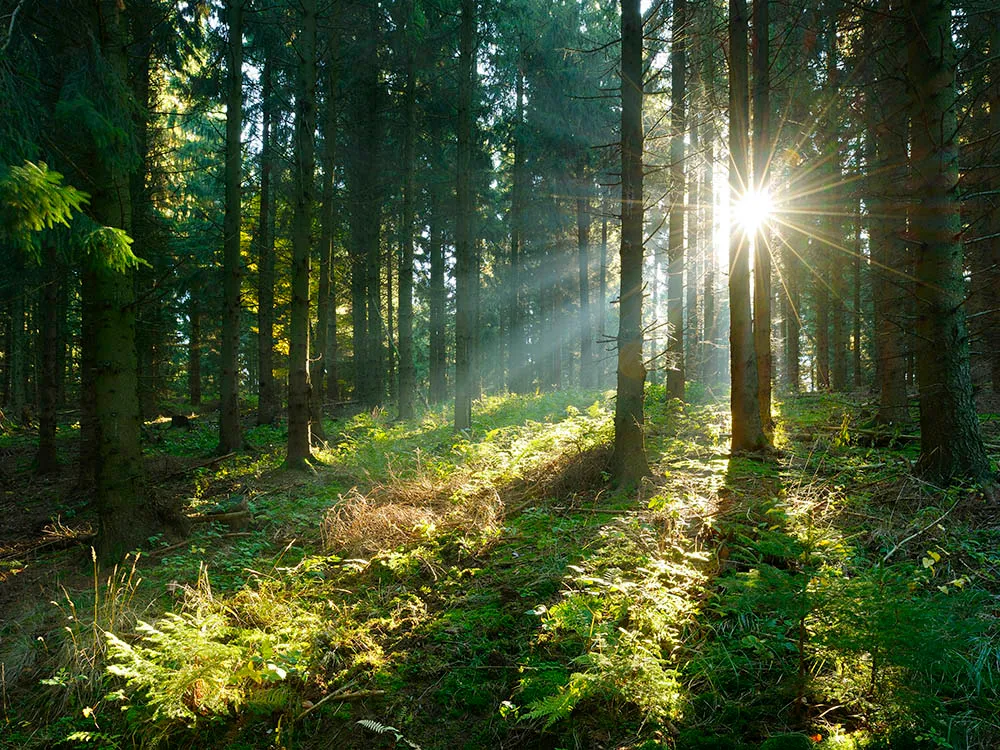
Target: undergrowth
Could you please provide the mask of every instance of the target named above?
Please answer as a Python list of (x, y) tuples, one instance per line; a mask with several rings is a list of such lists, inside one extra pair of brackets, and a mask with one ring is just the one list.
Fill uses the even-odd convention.
[(332, 438), (310, 474), (280, 472), (282, 431), (258, 427), (246, 454), (189, 471), (181, 461), (202, 461), (211, 430), (165, 431), (159, 444), (168, 477), (182, 474), (189, 507), (200, 512), (244, 506), (254, 519), (246, 529), (203, 524), (182, 544), (156, 538), (149, 553), (103, 573), (87, 555), (88, 577), (66, 587), (48, 608), (50, 626), (0, 626), (24, 655), (14, 681), (4, 676), (0, 746), (312, 748), (443, 747), (800, 748), (988, 748), (1000, 745), (1000, 651), (997, 628), (1000, 536), (988, 502), (976, 488), (934, 488), (911, 478), (912, 445), (871, 446), (854, 403), (824, 395), (785, 400), (774, 439), (782, 453), (764, 460), (728, 457), (727, 408), (706, 396), (693, 406), (665, 400), (662, 386), (649, 386), (646, 439), (655, 475), (630, 494), (613, 488), (607, 475), (613, 403), (606, 394), (566, 393), (484, 399), (469, 433), (453, 434), (446, 411), (428, 411), (412, 422), (394, 422), (381, 410), (326, 425)]

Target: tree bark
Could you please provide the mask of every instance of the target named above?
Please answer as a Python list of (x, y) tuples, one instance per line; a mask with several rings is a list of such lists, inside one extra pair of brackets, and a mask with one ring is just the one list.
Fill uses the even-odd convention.
[(622, 100), (621, 131), (622, 174), (620, 270), (617, 393), (615, 412), (615, 430), (612, 472), (617, 482), (625, 486), (634, 485), (650, 473), (645, 453), (643, 426), (644, 422), (643, 403), (646, 372), (642, 356), (642, 309), (643, 217), (643, 166), (642, 153), (644, 137), (642, 119), (643, 97), (643, 27), (639, 0), (622, 0), (621, 25), (622, 48), (621, 57), (621, 92)]
[[(902, 336), (906, 325), (905, 310), (909, 284), (906, 274), (907, 256), (904, 237), (908, 222), (901, 192), (906, 182), (909, 114), (900, 80), (905, 76), (905, 53), (904, 28), (886, 23), (885, 31), (888, 36), (875, 59), (877, 80), (869, 110), (872, 114), (871, 130), (875, 141), (875, 156), (869, 188), (872, 209), (868, 220), (873, 274), (876, 367), (879, 404), (875, 422), (883, 426), (901, 426), (909, 423), (906, 381), (906, 347)], [(882, 10), (893, 16), (901, 11), (899, 0), (884, 0)]]
[[(771, 257), (768, 238), (769, 224), (765, 220), (759, 226), (753, 238), (754, 257), (753, 316), (753, 342), (758, 374), (757, 395), (762, 427), (767, 434), (772, 430), (771, 400), (772, 392), (771, 313), (772, 286), (771, 281)], [(753, 175), (752, 189), (761, 194), (769, 191), (769, 163), (772, 151), (770, 120), (771, 116), (769, 67), (770, 63), (769, 0), (753, 0), (753, 15), (754, 50), (753, 59), (753, 141), (752, 145)]]
[(668, 278), (667, 282), (668, 332), (669, 337), (666, 385), (666, 397), (683, 401), (685, 396), (684, 325), (683, 302), (685, 202), (686, 182), (685, 178), (686, 94), (686, 54), (688, 30), (687, 0), (674, 0), (671, 39), (671, 91), (670, 198), (668, 238)]
[(800, 307), (801, 272), (801, 251), (795, 249), (791, 242), (800, 241), (803, 235), (794, 233), (784, 239), (781, 249), (781, 261), (785, 286), (782, 302), (785, 384), (789, 391), (794, 394), (799, 392), (801, 379), (800, 364), (800, 344), (801, 330)]
[(911, 161), (915, 192), (920, 201), (911, 207), (910, 236), (916, 246), (917, 364), (920, 401), (921, 448), (916, 470), (932, 481), (944, 483), (956, 480), (982, 481), (990, 475), (990, 463), (983, 444), (973, 398), (964, 307), (963, 250), (961, 240), (955, 75), (955, 57), (949, 0), (906, 0), (904, 8), (911, 27), (909, 31), (908, 79), (913, 93)]
[[(732, 427), (731, 448), (733, 453), (752, 452), (768, 448), (768, 442), (763, 431), (759, 404), (757, 363), (754, 351), (750, 304), (749, 237), (742, 226), (730, 226), (730, 256), (729, 265), (731, 396)], [(748, 97), (747, 9), (745, 0), (729, 0), (730, 69), (729, 78), (730, 129), (729, 138), (730, 161), (729, 180), (731, 194), (739, 195), (750, 182), (748, 151), (749, 102)]]
[(524, 118), (524, 92), (523, 51), (519, 51), (518, 66), (515, 85), (515, 125), (513, 135), (513, 157), (511, 203), (509, 218), (510, 222), (510, 288), (509, 301), (508, 388), (513, 393), (526, 393), (529, 389), (526, 336), (523, 305), (524, 299), (522, 268), (524, 261), (523, 212), (525, 169)]
[(310, 234), (315, 187), (316, 63), (316, 39), (317, 33), (316, 0), (302, 0), (301, 36), (297, 48), (299, 63), (295, 126), (295, 201), (292, 234), (292, 295), (289, 348), (288, 436), (286, 466), (295, 469), (304, 468), (311, 455), (311, 436), (309, 350), (309, 316)]
[(714, 386), (719, 382), (719, 339), (716, 305), (716, 284), (717, 262), (714, 231), (714, 180), (715, 158), (714, 133), (710, 131), (707, 124), (703, 124), (701, 141), (705, 152), (705, 159), (702, 190), (703, 204), (702, 222), (705, 229), (705, 270), (703, 282), (702, 337), (702, 378), (707, 385)]
[(42, 308), (40, 338), (41, 359), (40, 378), (39, 442), (35, 460), (36, 470), (41, 474), (48, 474), (58, 470), (58, 458), (56, 446), (56, 414), (58, 395), (57, 367), (58, 363), (59, 292), (60, 264), (54, 243), (48, 242), (44, 249), (43, 271), (45, 280), (42, 292)]
[(222, 276), (224, 300), (221, 336), (220, 386), (221, 388), (219, 453), (238, 451), (242, 443), (239, 409), (239, 354), (241, 311), (241, 185), (242, 77), (243, 52), (242, 37), (242, 0), (227, 0), (226, 5), (229, 37), (228, 50), (228, 74), (226, 132), (224, 240)]
[[(328, 393), (326, 383), (331, 370), (330, 333), (332, 313), (334, 309), (331, 289), (333, 268), (334, 204), (334, 178), (337, 122), (335, 98), (336, 78), (332, 71), (335, 63), (331, 56), (327, 58), (326, 96), (322, 129), (323, 143), (321, 154), (322, 183), (320, 216), (321, 232), (318, 246), (319, 258), (319, 275), (317, 293), (317, 312), (313, 361), (310, 374), (312, 398), (313, 423), (321, 426), (324, 400)], [(319, 436), (315, 433), (313, 439)]]
[(862, 372), (862, 348), (861, 344), (862, 328), (861, 303), (862, 293), (861, 285), (862, 275), (862, 213), (860, 203), (855, 211), (855, 239), (854, 246), (852, 292), (853, 290), (852, 319), (853, 324), (852, 339), (853, 385), (856, 390), (860, 390), (863, 381)]
[(274, 235), (272, 224), (272, 177), (275, 165), (273, 137), (276, 125), (275, 98), (273, 91), (274, 61), (269, 54), (265, 59), (262, 75), (262, 120), (261, 174), (258, 241), (258, 404), (257, 425), (273, 424), (278, 412), (278, 396), (273, 371), (274, 343), (273, 325), (274, 315), (274, 284), (275, 278)]
[[(986, 275), (986, 296), (984, 303), (989, 311), (983, 324), (984, 334), (984, 345), (989, 357), (991, 383), (994, 393), (1000, 393), (1000, 287), (1000, 219), (1000, 198), (994, 198), (992, 209), (987, 224), (987, 234), (995, 238), (988, 244), (993, 251), (984, 253), (988, 262), (983, 265), (983, 271)], [(997, 165), (989, 172), (990, 188), (1000, 195), (1000, 10), (996, 10), (988, 16), (991, 29), (989, 51), (992, 62), (990, 69), (991, 86), (989, 94), (990, 128), (994, 141), (991, 164)]]
[(460, 41), (457, 140), (457, 194), (455, 251), (456, 257), (456, 391), (454, 426), (456, 431), (471, 429), (473, 387), (473, 366), (475, 326), (474, 288), (477, 283), (474, 239), (472, 235), (473, 190), (471, 178), (472, 128), (472, 95), (474, 84), (474, 66), (475, 0), (460, 0)]
[(400, 249), (398, 279), (398, 316), (399, 366), (398, 406), (399, 419), (412, 419), (415, 413), (416, 381), (413, 340), (414, 207), (415, 132), (416, 126), (416, 81), (413, 50), (413, 0), (408, 0), (405, 5), (406, 18), (404, 48), (405, 83), (403, 109), (403, 195), (400, 234)]
[[(447, 398), (446, 372), (447, 368), (445, 330), (445, 305), (446, 299), (445, 276), (445, 264), (442, 235), (444, 220), (442, 213), (441, 187), (434, 182), (430, 187), (430, 216), (429, 243), (430, 267), (429, 313), (430, 317), (429, 348), (429, 401), (437, 405)], [(434, 154), (440, 153), (439, 140), (435, 130), (434, 139)]]
[[(132, 272), (104, 267), (85, 271), (90, 277), (88, 288), (93, 294), (87, 307), (92, 317), (94, 376), (94, 411), (96, 415), (96, 463), (94, 470), (99, 529), (95, 547), (102, 560), (115, 560), (144, 543), (160, 526), (152, 505), (142, 499), (143, 473), (140, 444), (140, 416), (136, 382), (134, 290)], [(92, 176), (96, 187), (91, 198), (90, 209), (95, 220), (105, 226), (127, 229), (130, 210), (129, 179), (116, 155), (102, 154), (99, 158), (99, 167)], [(119, 4), (114, 0), (100, 0), (100, 24), (94, 24), (109, 74), (118, 78), (118, 84), (103, 87), (103, 96), (118, 97), (126, 75), (126, 42)], [(124, 102), (110, 102), (110, 111), (125, 111)]]
[[(336, 228), (336, 192), (335, 188), (336, 142), (338, 127), (336, 102), (338, 75), (336, 55), (334, 50), (328, 59), (327, 96), (325, 111), (323, 161), (323, 174), (320, 251), (321, 255), (321, 272), (317, 317), (322, 377), (312, 385), (321, 400), (336, 401), (339, 397), (337, 357), (337, 303), (336, 276), (337, 268), (334, 239)], [(332, 33), (330, 43), (335, 50), (339, 39)], [(322, 267), (324, 261), (328, 264), (325, 272)]]
[(201, 379), (201, 307), (197, 295), (191, 295), (188, 311), (189, 319), (188, 370), (188, 391), (190, 403), (195, 406), (200, 405), (202, 396)]
[(589, 287), (590, 267), (589, 253), (591, 220), (590, 207), (590, 187), (585, 162), (582, 158), (578, 165), (577, 182), (579, 191), (576, 203), (577, 225), (577, 250), (579, 290), (580, 344), (581, 359), (580, 364), (580, 384), (582, 388), (589, 389), (595, 386), (593, 354), (593, 330), (591, 313)]
[[(601, 231), (600, 262), (598, 286), (598, 339), (602, 346), (606, 347), (608, 335), (607, 328), (607, 310), (608, 306), (607, 295), (608, 259), (608, 213), (610, 209), (606, 196), (602, 196), (601, 209)], [(604, 388), (607, 380), (608, 370), (606, 362), (607, 358), (602, 351), (598, 361), (599, 386)]]

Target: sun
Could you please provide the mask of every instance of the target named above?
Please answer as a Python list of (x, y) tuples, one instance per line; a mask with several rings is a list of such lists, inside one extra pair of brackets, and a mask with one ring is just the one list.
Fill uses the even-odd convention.
[(735, 203), (733, 207), (733, 219), (736, 225), (740, 226), (746, 234), (751, 235), (756, 234), (760, 229), (772, 216), (774, 212), (774, 204), (770, 193), (766, 190), (750, 190), (742, 195)]

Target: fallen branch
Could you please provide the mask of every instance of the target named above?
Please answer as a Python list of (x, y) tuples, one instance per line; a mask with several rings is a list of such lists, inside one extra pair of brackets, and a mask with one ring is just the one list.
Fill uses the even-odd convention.
[(235, 455), (235, 452), (229, 452), (229, 453), (208, 459), (186, 467), (167, 475), (164, 479), (165, 480), (186, 474), (199, 468), (211, 466)]
[(960, 500), (956, 500), (954, 504), (939, 517), (923, 528), (902, 540), (893, 547), (885, 556), (882, 561), (883, 566), (887, 562), (892, 555), (901, 548), (904, 544), (921, 535), (939, 523), (956, 508)]
[(300, 720), (317, 708), (328, 701), (333, 700), (337, 700), (345, 702), (384, 695), (386, 691), (382, 690), (365, 690), (353, 692), (340, 691), (329, 694), (317, 702), (311, 705), (296, 717), (296, 721)]

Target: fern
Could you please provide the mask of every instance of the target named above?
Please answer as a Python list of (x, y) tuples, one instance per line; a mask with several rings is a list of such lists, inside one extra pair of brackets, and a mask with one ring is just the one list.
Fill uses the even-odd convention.
[(365, 720), (358, 720), (357, 724), (368, 730), (378, 734), (392, 734), (396, 742), (402, 742), (414, 750), (422, 750), (419, 746), (406, 738), (399, 729), (386, 725), (374, 720), (363, 719)]
[(580, 701), (590, 696), (594, 691), (595, 684), (593, 675), (581, 673), (574, 673), (569, 677), (569, 682), (556, 693), (537, 700), (530, 704), (531, 710), (523, 717), (527, 719), (539, 719), (544, 720), (544, 728), (548, 729), (553, 725), (569, 717)]

